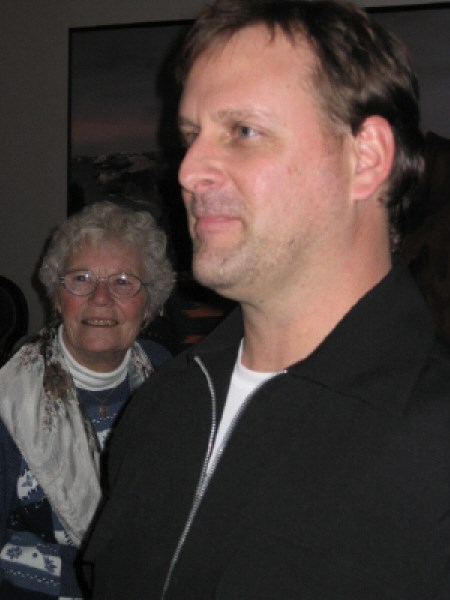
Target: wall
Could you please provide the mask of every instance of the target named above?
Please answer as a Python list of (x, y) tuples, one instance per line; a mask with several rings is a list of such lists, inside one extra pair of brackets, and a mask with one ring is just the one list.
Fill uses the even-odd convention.
[(68, 29), (78, 27), (193, 18), (205, 0), (130, 0), (113, 2), (104, 0), (2, 0), (2, 12), (0, 24), (0, 125), (2, 150), (0, 168), (0, 200), (1, 204), (0, 233), (0, 273), (16, 281), (26, 293), (30, 307), (30, 332), (34, 332), (43, 325), (43, 311), (31, 279), (40, 255), (43, 243), (52, 229), (66, 217), (67, 137)]
[(68, 29), (74, 27), (192, 18), (203, 4), (202, 0), (129, 0), (122, 2), (75, 0), (3, 0), (0, 28), (0, 123), (2, 154), (0, 169), (1, 218), (0, 223), (0, 273), (16, 281), (25, 292), (30, 304), (30, 333), (35, 331), (43, 325), (43, 312), (36, 292), (31, 283), (31, 277), (41, 253), (43, 242), (53, 227), (66, 217), (67, 145), (67, 99)]

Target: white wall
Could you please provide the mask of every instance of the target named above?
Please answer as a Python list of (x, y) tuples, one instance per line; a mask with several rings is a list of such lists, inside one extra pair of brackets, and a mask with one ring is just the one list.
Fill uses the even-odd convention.
[[(1, 157), (0, 166), (0, 273), (16, 281), (25, 292), (30, 305), (30, 333), (38, 330), (43, 325), (43, 311), (31, 282), (31, 277), (38, 262), (44, 241), (53, 227), (60, 223), (66, 216), (67, 170), (67, 152), (68, 32), (70, 28), (91, 26), (192, 18), (204, 4), (204, 0), (89, 0), (2, 0), (0, 27), (0, 130)], [(373, 5), (386, 5), (386, 1), (381, 0), (369, 3)], [(410, 0), (401, 0), (394, 4), (411, 3)]]

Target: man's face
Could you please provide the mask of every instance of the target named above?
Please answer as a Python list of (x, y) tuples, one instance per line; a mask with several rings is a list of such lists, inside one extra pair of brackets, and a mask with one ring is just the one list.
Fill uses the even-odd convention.
[(349, 200), (350, 162), (348, 148), (350, 135), (339, 140), (327, 130), (313, 91), (310, 73), (314, 63), (313, 51), (301, 40), (294, 45), (279, 32), (272, 41), (266, 27), (254, 26), (241, 30), (228, 43), (200, 56), (189, 74), (180, 105), (180, 127), (188, 148), (179, 173), (194, 249), (193, 272), (199, 281), (222, 294), (243, 302), (262, 302), (272, 295), (289, 292), (289, 288), (307, 282), (312, 270), (321, 269), (324, 262), (334, 259), (344, 239)]

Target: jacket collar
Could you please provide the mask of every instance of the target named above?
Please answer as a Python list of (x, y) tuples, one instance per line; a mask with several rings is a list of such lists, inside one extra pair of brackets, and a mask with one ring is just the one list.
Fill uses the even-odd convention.
[(424, 301), (404, 264), (398, 262), (384, 279), (363, 297), (345, 316), (312, 354), (289, 369), (294, 375), (304, 377), (336, 390), (343, 394), (352, 396), (394, 413), (402, 413), (420, 371), (435, 341), (435, 332), (433, 322)]
[[(402, 412), (421, 368), (435, 340), (435, 333), (432, 320), (424, 301), (403, 262), (397, 262), (390, 272), (351, 309), (322, 342), (307, 358), (289, 367), (288, 371), (292, 376), (304, 378), (394, 413)], [(238, 346), (243, 334), (242, 312), (238, 307), (203, 341), (188, 352), (200, 355), (214, 376), (225, 371), (229, 380), (237, 353)]]

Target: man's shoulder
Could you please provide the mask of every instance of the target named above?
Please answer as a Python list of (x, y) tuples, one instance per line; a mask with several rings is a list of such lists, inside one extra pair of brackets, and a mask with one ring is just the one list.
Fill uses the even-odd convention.
[(442, 339), (438, 338), (433, 345), (421, 371), (417, 382), (420, 389), (424, 388), (424, 390), (428, 395), (435, 394), (439, 396), (444, 396), (450, 404), (450, 345)]
[(209, 370), (214, 371), (229, 370), (230, 356), (234, 362), (237, 349), (243, 334), (242, 317), (239, 309), (235, 309), (231, 314), (226, 317), (222, 323), (197, 344), (186, 349), (165, 361), (156, 374), (150, 377), (141, 388), (163, 385), (189, 377), (193, 372), (200, 373), (198, 362), (204, 363)]
[(437, 340), (428, 353), (419, 371), (415, 373), (415, 377), (410, 381), (411, 389), (408, 401), (404, 406), (406, 422), (416, 423), (416, 427), (421, 429), (424, 434), (441, 438), (450, 452), (450, 350), (448, 346)]

